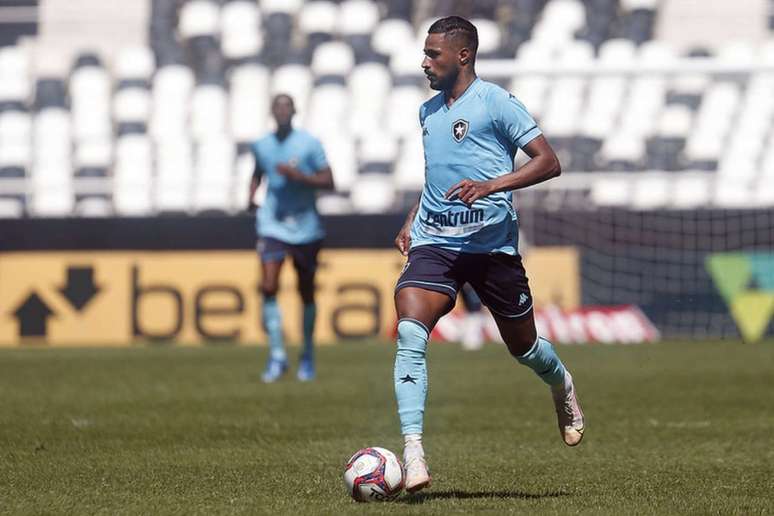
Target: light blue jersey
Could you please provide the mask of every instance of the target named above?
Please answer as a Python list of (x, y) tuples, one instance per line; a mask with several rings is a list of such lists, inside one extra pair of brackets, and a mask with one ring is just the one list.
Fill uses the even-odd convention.
[(443, 92), (424, 103), (420, 109), (420, 122), (422, 127), (425, 159), (425, 183), (418, 210), (411, 229), (411, 246), (433, 245), (454, 251), (470, 253), (492, 253), (499, 252), (515, 255), (518, 251), (518, 237), (517, 216), (512, 204), (512, 192), (495, 193), (478, 200), (470, 208), (458, 199), (445, 200), (444, 195), (451, 186), (464, 179), (484, 181), (512, 172), (514, 159), (517, 149), (526, 145), (542, 133), (523, 105), (513, 95), (496, 85), (477, 78), (449, 108), (446, 104)]
[(257, 163), (263, 171), (267, 184), (267, 195), (256, 216), (256, 229), (259, 237), (270, 237), (294, 245), (309, 243), (324, 238), (324, 232), (316, 206), (316, 193), (314, 188), (288, 179), (280, 174), (276, 168), (278, 164), (288, 164), (297, 168), (305, 174), (311, 175), (329, 166), (321, 143), (307, 132), (299, 129), (292, 129), (286, 138), (280, 142), (273, 132), (254, 143), (252, 149)]

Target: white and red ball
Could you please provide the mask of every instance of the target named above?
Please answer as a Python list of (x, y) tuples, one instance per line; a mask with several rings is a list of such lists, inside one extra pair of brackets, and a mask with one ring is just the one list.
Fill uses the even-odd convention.
[(344, 479), (349, 493), (357, 502), (390, 501), (396, 498), (404, 487), (403, 468), (395, 454), (385, 448), (377, 447), (369, 447), (360, 450), (352, 456), (346, 465), (344, 475)]

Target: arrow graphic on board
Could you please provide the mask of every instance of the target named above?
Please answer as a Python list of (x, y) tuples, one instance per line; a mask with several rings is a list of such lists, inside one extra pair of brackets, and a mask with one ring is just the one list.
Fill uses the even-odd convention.
[(81, 311), (89, 302), (93, 297), (97, 295), (100, 289), (94, 282), (94, 269), (91, 267), (68, 267), (67, 272), (67, 281), (64, 287), (58, 289), (62, 294), (77, 311)]
[(46, 336), (47, 330), (47, 319), (54, 313), (37, 293), (32, 291), (28, 297), (22, 302), (14, 312), (14, 315), (17, 319), (19, 327), (19, 333), (20, 337), (27, 337)]

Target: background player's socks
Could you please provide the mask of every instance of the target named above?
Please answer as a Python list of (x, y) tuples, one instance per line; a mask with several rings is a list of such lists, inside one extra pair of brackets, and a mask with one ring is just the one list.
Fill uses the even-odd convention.
[(269, 340), (270, 355), (271, 359), (284, 362), (287, 360), (283, 341), (281, 316), (278, 304), (275, 296), (264, 296), (263, 301), (263, 325)]
[(313, 304), (305, 304), (303, 308), (303, 344), (302, 359), (313, 360), (314, 355), (313, 340), (314, 329), (316, 317), (316, 304), (312, 303)]
[(470, 312), (464, 316), (462, 327), (462, 336), (461, 341), (463, 349), (472, 351), (481, 349), (483, 345), (484, 318), (482, 312)]
[(539, 336), (532, 348), (525, 354), (517, 359), (520, 363), (529, 367), (546, 383), (552, 386), (559, 385), (563, 385), (565, 380), (565, 368), (558, 356), (556, 354), (551, 343)]
[(313, 335), (316, 313), (316, 304), (305, 304), (303, 308), (303, 346), (298, 369), (297, 376), (300, 381), (310, 381), (314, 379), (316, 375), (315, 371), (314, 358)]
[(417, 322), (409, 319), (402, 319), (398, 324), (397, 349), (394, 368), (394, 383), (402, 434), (422, 434), (423, 418), (427, 388), (426, 352), (428, 333), (424, 326)]

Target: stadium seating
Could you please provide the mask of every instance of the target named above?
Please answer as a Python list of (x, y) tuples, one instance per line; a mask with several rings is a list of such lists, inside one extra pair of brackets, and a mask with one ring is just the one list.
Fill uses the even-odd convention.
[[(417, 107), (432, 94), (421, 75), (422, 43), (430, 22), (451, 9), (471, 18), (479, 29), (481, 63), (496, 63), (495, 72), (482, 75), (512, 90), (537, 118), (561, 158), (564, 170), (578, 178), (584, 206), (633, 206), (644, 209), (772, 204), (774, 169), (773, 99), (774, 37), (766, 41), (719, 41), (715, 48), (693, 50), (694, 59), (658, 35), (656, 22), (661, 3), (656, 0), (500, 0), (427, 3), (397, 0), (151, 0), (147, 16), (147, 46), (117, 43), (111, 52), (83, 48), (73, 56), (65, 74), (38, 73), (34, 37), (0, 48), (0, 217), (97, 215), (141, 216), (162, 213), (236, 212), (244, 208), (252, 165), (249, 144), (274, 126), (269, 113), (270, 96), (283, 91), (295, 97), (298, 124), (321, 137), (333, 167), (337, 190), (321, 199), (321, 209), (333, 212), (401, 210), (418, 195), (423, 179), (423, 156), (417, 124)], [(81, 13), (91, 0), (78, 0)]]

